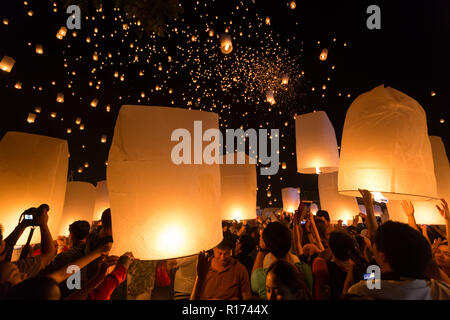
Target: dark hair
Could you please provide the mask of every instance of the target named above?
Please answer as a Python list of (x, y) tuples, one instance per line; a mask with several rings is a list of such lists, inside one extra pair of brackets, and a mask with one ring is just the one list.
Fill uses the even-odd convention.
[(352, 237), (348, 233), (341, 231), (332, 231), (330, 235), (328, 242), (329, 243), (329, 247), (336, 258), (343, 261), (348, 260), (354, 253), (356, 249), (356, 243)]
[[(29, 278), (14, 286), (9, 290), (6, 296), (6, 300), (60, 300), (60, 293), (58, 283), (53, 279), (48, 277), (38, 276), (39, 277)], [(57, 291), (54, 289), (57, 288)], [(57, 292), (57, 295), (54, 294)]]
[(297, 268), (293, 265), (284, 260), (278, 260), (271, 264), (268, 270), (267, 274), (273, 273), (278, 281), (283, 285), (287, 287), (293, 294), (298, 294), (299, 300), (312, 300), (312, 296), (310, 291), (308, 287), (305, 282), (303, 274), (299, 272)]
[(102, 225), (102, 227), (109, 229), (113, 228), (112, 227), (111, 216), (111, 211), (108, 207), (108, 209), (104, 210), (101, 217)]
[(232, 250), (233, 248), (233, 242), (231, 238), (229, 237), (224, 237), (222, 241), (217, 245), (217, 248), (221, 250)]
[(317, 218), (314, 218), (314, 221), (320, 237), (322, 241), (326, 241), (327, 227), (326, 223), (322, 220)]
[(277, 259), (281, 259), (285, 257), (289, 251), (291, 247), (291, 235), (289, 229), (283, 224), (279, 222), (270, 222), (264, 230), (262, 236), (265, 243), (268, 249)]
[(77, 240), (81, 240), (85, 239), (88, 235), (90, 230), (90, 226), (89, 222), (83, 220), (79, 220), (74, 222), (69, 226), (69, 230)]
[(254, 250), (256, 246), (256, 242), (254, 238), (253, 238), (249, 235), (243, 234), (245, 235), (240, 236), (239, 241), (241, 244), (241, 250), (244, 255), (248, 255)]
[(375, 236), (375, 242), (376, 250), (383, 253), (392, 269), (399, 277), (405, 277), (419, 279), (424, 278), (425, 271), (432, 258), (431, 248), (429, 244), (422, 234), (408, 225), (400, 222), (388, 221), (377, 228)]
[(318, 210), (316, 214), (316, 217), (324, 217), (327, 222), (331, 222), (330, 221), (329, 213), (325, 210)]

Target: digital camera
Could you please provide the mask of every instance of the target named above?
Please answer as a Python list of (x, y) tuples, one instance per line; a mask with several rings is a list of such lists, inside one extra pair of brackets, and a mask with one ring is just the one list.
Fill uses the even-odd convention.
[(26, 221), (28, 226), (37, 226), (37, 222), (40, 216), (42, 216), (44, 209), (48, 210), (50, 209), (48, 205), (47, 204), (43, 204), (36, 208), (32, 207), (23, 212), (20, 218), (20, 221)]

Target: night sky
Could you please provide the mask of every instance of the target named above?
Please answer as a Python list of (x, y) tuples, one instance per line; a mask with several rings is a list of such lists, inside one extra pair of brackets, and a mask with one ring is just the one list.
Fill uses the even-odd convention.
[[(176, 19), (167, 19), (166, 35), (146, 33), (136, 19), (125, 17), (124, 9), (113, 9), (110, 1), (105, 1), (100, 13), (93, 8), (82, 12), (81, 30), (69, 30), (63, 40), (56, 39), (56, 34), (67, 18), (64, 3), (41, 0), (28, 1), (4, 0), (0, 12), (0, 59), (6, 55), (17, 60), (10, 74), (0, 70), (0, 95), (1, 99), (0, 138), (8, 131), (16, 130), (67, 139), (70, 153), (69, 177), (74, 180), (95, 183), (106, 178), (106, 163), (116, 118), (121, 105), (126, 104), (172, 106), (218, 112), (222, 128), (279, 128), (282, 135), (280, 142), (280, 162), (286, 162), (288, 168), (271, 177), (258, 176), (258, 203), (261, 207), (281, 206), (281, 187), (301, 187), (303, 199), (318, 200), (317, 176), (296, 173), (294, 115), (324, 109), (334, 125), (339, 145), (347, 109), (357, 96), (382, 84), (398, 89), (417, 100), (426, 111), (429, 134), (441, 136), (449, 155), (450, 145), (448, 130), (450, 93), (448, 76), (450, 72), (450, 3), (446, 1), (296, 1), (296, 9), (291, 9), (288, 1), (180, 1), (183, 11)], [(276, 105), (270, 106), (265, 100), (264, 88), (272, 86), (273, 76), (289, 73), (289, 86), (277, 90)], [(381, 7), (381, 30), (368, 30), (366, 8), (373, 3)], [(233, 38), (233, 52), (225, 56), (220, 52), (219, 38), (226, 30)], [(318, 56), (323, 48), (328, 48), (328, 59), (322, 62)], [(29, 112), (37, 115), (35, 123), (26, 123)], [(43, 44), (43, 55), (35, 53), (36, 44)], [(64, 103), (57, 103), (57, 93), (64, 93)], [(90, 107), (92, 99), (99, 99), (97, 107)], [(84, 130), (75, 121), (80, 117)], [(22, 89), (14, 88), (17, 82), (21, 83)], [(103, 135), (107, 137), (106, 143), (100, 142)], [(34, 110), (40, 106), (40, 114)], [(269, 189), (272, 196), (266, 197)]]

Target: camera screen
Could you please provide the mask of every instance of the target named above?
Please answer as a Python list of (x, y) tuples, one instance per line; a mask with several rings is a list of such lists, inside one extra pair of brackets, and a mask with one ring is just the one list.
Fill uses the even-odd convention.
[(375, 279), (375, 273), (368, 273), (364, 274), (364, 280), (371, 280)]
[(33, 220), (33, 216), (31, 215), (25, 215), (24, 218), (26, 220)]

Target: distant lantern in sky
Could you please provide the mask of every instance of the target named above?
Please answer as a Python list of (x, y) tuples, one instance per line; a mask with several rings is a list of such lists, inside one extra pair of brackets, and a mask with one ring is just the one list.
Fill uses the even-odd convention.
[(372, 192), (379, 192), (386, 198), (390, 200), (426, 200), (437, 197), (436, 181), (434, 169), (432, 151), (429, 138), (425, 111), (417, 101), (399, 91), (389, 87), (380, 86), (357, 97), (348, 110), (344, 125), (341, 147), (339, 174), (339, 192), (344, 195), (359, 196), (358, 189), (366, 189)]
[(77, 117), (75, 121), (76, 124), (79, 125), (80, 125), (82, 120), (81, 117)]
[(295, 122), (296, 143), (297, 165), (297, 172), (305, 174), (317, 174), (338, 171), (339, 165), (339, 156), (335, 131), (334, 128), (327, 115), (324, 111), (319, 111), (300, 115), (297, 115)]
[(36, 107), (35, 110), (36, 113), (41, 113), (41, 107)]
[(291, 213), (294, 213), (297, 209), (300, 203), (300, 195), (297, 188), (281, 188), (283, 207), (283, 211)]
[(296, 7), (296, 2), (295, 1), (291, 1), (290, 3), (290, 7), (291, 9), (295, 9)]
[(271, 23), (270, 17), (267, 16), (265, 19), (265, 23), (268, 25), (272, 24)]
[[(429, 137), (432, 149), (434, 168), (437, 185), (437, 192), (438, 198), (444, 198), (448, 202), (450, 202), (450, 169), (448, 157), (441, 137), (433, 136)], [(415, 219), (418, 224), (439, 225), (445, 224), (445, 221), (439, 213), (435, 205), (440, 205), (440, 201), (433, 200), (431, 201), (412, 201), (415, 208)], [(407, 218), (401, 207), (401, 201), (389, 201), (387, 204), (390, 219), (407, 223)]]
[(320, 60), (324, 61), (327, 60), (328, 54), (328, 49), (324, 48), (324, 50), (323, 48), (320, 54)]
[(32, 113), (29, 113), (27, 118), (27, 122), (30, 123), (34, 123), (36, 118), (36, 114)]
[(97, 107), (99, 100), (96, 98), (92, 100), (90, 104), (90, 106), (95, 108), (96, 107)]
[(287, 167), (285, 162), (282, 162), (282, 169), (286, 169)]
[(67, 32), (67, 28), (63, 26), (63, 27), (60, 28), (57, 33), (56, 37), (61, 40), (64, 38)]
[(222, 34), (221, 38), (220, 39), (220, 45), (221, 51), (223, 54), (227, 54), (231, 53), (233, 49), (232, 40), (231, 36), (227, 34)]
[(0, 66), (1, 70), (8, 72), (10, 72), (12, 69), (15, 63), (15, 61), (12, 57), (6, 56), (4, 56), (0, 62)]
[(282, 84), (284, 85), (288, 84), (289, 78), (290, 77), (286, 74), (283, 74), (282, 79)]
[[(3, 235), (9, 235), (17, 225), (21, 213), (31, 207), (37, 207), (44, 203), (50, 206), (48, 225), (53, 236), (57, 234), (63, 208), (67, 177), (68, 165), (68, 148), (66, 140), (19, 132), (7, 132), (0, 142), (0, 201), (1, 205), (0, 220), (4, 228)], [(29, 232), (28, 227), (16, 245), (25, 245)], [(32, 243), (40, 243), (39, 227), (34, 232)]]
[[(199, 121), (204, 132), (219, 128), (218, 114), (209, 112), (177, 108), (138, 106), (122, 106), (116, 122), (113, 140), (108, 159), (107, 176), (112, 218), (114, 244), (111, 254), (117, 254), (132, 250), (135, 257), (146, 260), (168, 259), (196, 254), (202, 250), (209, 250), (222, 241), (223, 237), (221, 223), (222, 219), (220, 211), (220, 194), (221, 188), (219, 164), (176, 164), (173, 157), (187, 156), (182, 148), (191, 148), (191, 137), (195, 138), (194, 144), (204, 144), (194, 133), (194, 127), (198, 128), (198, 122), (194, 125), (194, 121)], [(193, 150), (194, 162), (198, 162), (198, 156)], [(205, 148), (218, 142), (206, 143)]]
[(102, 215), (103, 211), (109, 208), (110, 208), (109, 194), (108, 193), (107, 184), (106, 180), (103, 180), (98, 182), (96, 188), (96, 195), (93, 216), (92, 221), (96, 221), (100, 220)]
[[(234, 164), (227, 164), (226, 156), (223, 156), (223, 164), (220, 165), (221, 179), (221, 197), (222, 219), (225, 220), (239, 220), (256, 219), (256, 206), (257, 194), (256, 190), (257, 186), (256, 161), (254, 158), (254, 164), (250, 164), (249, 162), (251, 158), (244, 153), (234, 153)], [(240, 156), (245, 160), (245, 164), (236, 164)]]
[(102, 135), (101, 140), (102, 143), (106, 143), (107, 141), (107, 136), (106, 135)]
[(209, 37), (213, 37), (214, 35), (214, 31), (215, 30), (211, 29), (209, 31)]
[(320, 202), (321, 209), (329, 212), (331, 222), (332, 220), (335, 224), (339, 220), (343, 220), (344, 223), (352, 223), (353, 216), (357, 215), (360, 212), (356, 198), (348, 196), (340, 195), (338, 192), (338, 173), (334, 172), (328, 173), (320, 174), (318, 178), (318, 183)]
[(114, 73), (114, 77), (117, 77), (115, 78), (119, 77), (119, 72), (115, 71)]
[(58, 93), (57, 96), (56, 101), (59, 103), (63, 103), (64, 101), (64, 94), (62, 93)]
[(43, 45), (41, 44), (36, 44), (36, 53), (39, 54), (43, 54)]
[(272, 105), (276, 103), (274, 96), (274, 91), (272, 90), (268, 90), (270, 91), (266, 91), (266, 101)]
[(80, 124), (80, 130), (84, 130), (85, 129), (85, 125), (84, 124)]
[(52, 112), (50, 116), (53, 118), (56, 118), (57, 114), (56, 112)]
[(15, 88), (20, 90), (21, 88), (22, 90), (22, 83), (21, 82), (17, 82), (15, 85)]
[(70, 224), (78, 220), (82, 220), (92, 223), (92, 219), (95, 202), (96, 189), (91, 183), (76, 181), (68, 182), (65, 196), (64, 208), (59, 229), (58, 236), (69, 236), (69, 228)]
[(98, 55), (96, 52), (92, 55), (94, 56), (92, 57), (94, 61), (98, 61)]

